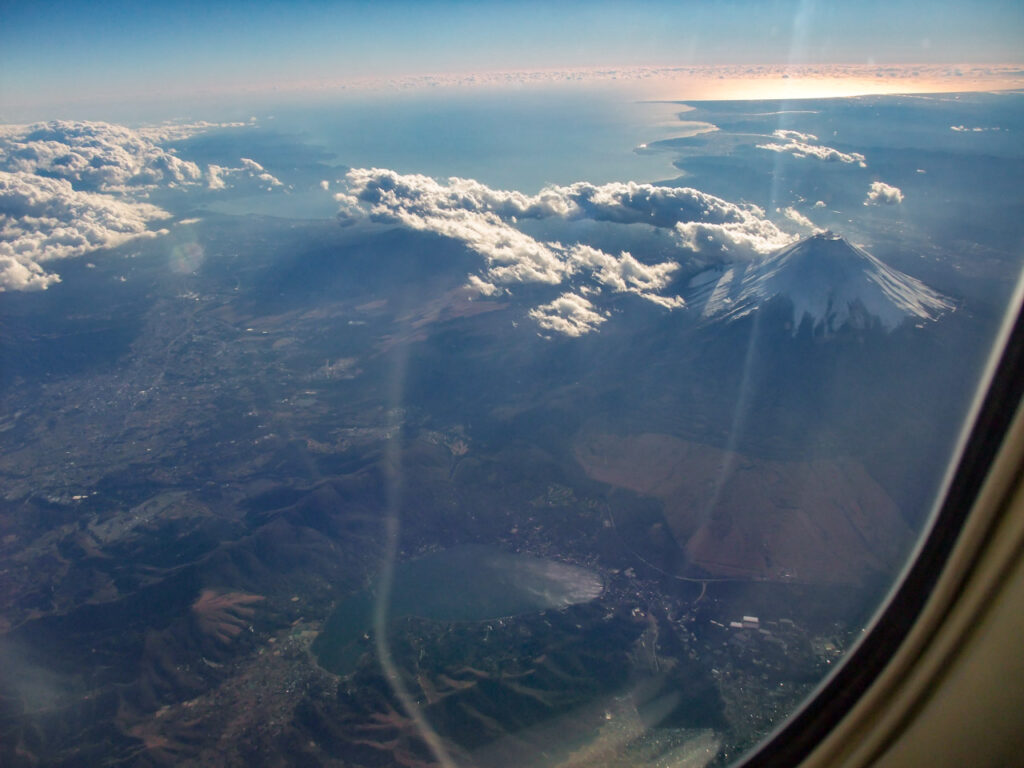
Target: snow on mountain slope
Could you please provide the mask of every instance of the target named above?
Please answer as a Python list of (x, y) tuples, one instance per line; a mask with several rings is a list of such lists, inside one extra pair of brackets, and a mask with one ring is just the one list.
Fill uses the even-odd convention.
[(935, 320), (943, 313), (954, 309), (954, 303), (918, 280), (888, 266), (875, 257), (832, 232), (823, 232), (807, 238), (759, 261), (706, 271), (690, 281), (689, 305), (710, 320), (736, 320), (751, 313), (775, 297), (785, 297), (793, 306), (794, 334), (807, 316), (816, 332), (834, 333), (844, 326), (863, 328), (877, 324), (890, 331), (906, 320)]

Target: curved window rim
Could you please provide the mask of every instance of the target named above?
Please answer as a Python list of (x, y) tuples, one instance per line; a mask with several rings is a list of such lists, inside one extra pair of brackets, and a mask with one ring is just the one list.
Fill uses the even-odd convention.
[[(1009, 495), (1020, 480), (1024, 461), (1024, 319), (1024, 276), (1019, 280), (967, 419), (925, 534), (864, 636), (837, 668), (784, 723), (736, 764), (736, 768), (790, 768), (801, 765), (858, 767), (870, 765), (882, 750), (850, 760), (849, 743), (821, 750), (826, 738), (840, 730), (839, 741), (863, 737), (866, 721), (854, 722), (854, 707), (884, 686), (889, 693), (912, 673), (929, 642), (951, 612), (1000, 520), (1008, 515)], [(884, 735), (886, 745), (899, 736), (901, 726)], [(908, 718), (908, 711), (896, 715), (900, 723)], [(878, 711), (867, 716), (877, 722)]]

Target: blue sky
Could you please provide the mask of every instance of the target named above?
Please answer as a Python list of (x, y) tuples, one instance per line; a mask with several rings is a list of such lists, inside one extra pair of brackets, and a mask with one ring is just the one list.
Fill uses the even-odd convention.
[(143, 93), (186, 92), (190, 89), (276, 88), (304, 80), (514, 69), (601, 66), (710, 64), (1012, 62), (1024, 59), (1024, 4), (1014, 0), (983, 2), (815, 2), (808, 0), (693, 2), (473, 2), (169, 2), (0, 2), (0, 115), (23, 103), (59, 105), (64, 100), (131, 98)]

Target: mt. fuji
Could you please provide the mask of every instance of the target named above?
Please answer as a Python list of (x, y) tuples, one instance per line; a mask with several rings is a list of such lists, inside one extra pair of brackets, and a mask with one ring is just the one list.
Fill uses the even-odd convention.
[(794, 335), (806, 318), (814, 331), (832, 334), (844, 327), (867, 328), (876, 325), (891, 331), (906, 320), (934, 320), (944, 313), (954, 309), (954, 303), (918, 280), (888, 266), (877, 258), (832, 232), (827, 231), (809, 237), (759, 261), (706, 271), (691, 280), (688, 301), (705, 319), (733, 321), (750, 314), (778, 296), (792, 303)]

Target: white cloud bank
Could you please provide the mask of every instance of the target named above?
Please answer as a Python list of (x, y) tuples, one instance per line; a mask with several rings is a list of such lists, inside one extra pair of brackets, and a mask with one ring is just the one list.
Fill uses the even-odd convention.
[(48, 123), (22, 127), (21, 132), (5, 131), (0, 137), (0, 169), (12, 172), (22, 172), (69, 180), (77, 188), (110, 193), (135, 193), (141, 188), (160, 186), (174, 187), (200, 183), (202, 172), (196, 164), (179, 158), (171, 152), (159, 146), (155, 138), (123, 126), (100, 122), (55, 121)]
[(863, 205), (893, 205), (902, 203), (904, 199), (902, 191), (897, 187), (878, 181), (871, 183), (869, 191)]
[(789, 153), (798, 158), (812, 157), (829, 162), (838, 162), (850, 164), (856, 163), (860, 167), (866, 167), (866, 159), (864, 155), (859, 153), (845, 153), (833, 148), (812, 142), (818, 142), (818, 137), (812, 134), (789, 130), (780, 129), (773, 132), (773, 137), (787, 141), (784, 143), (758, 144), (756, 148), (782, 153)]
[(79, 256), (93, 249), (116, 245), (138, 236), (155, 234), (148, 229), (151, 222), (169, 217), (168, 213), (148, 203), (123, 200), (93, 192), (76, 191), (68, 180), (47, 178), (24, 172), (0, 172), (0, 290), (42, 290), (60, 279), (57, 275), (46, 272), (42, 265), (48, 261)]
[(117, 245), (135, 237), (159, 234), (150, 228), (153, 222), (171, 217), (169, 213), (145, 201), (152, 189), (199, 188), (205, 182), (210, 189), (226, 188), (225, 177), (252, 180), (264, 188), (280, 187), (282, 183), (252, 159), (240, 158), (240, 168), (209, 167), (205, 174), (196, 163), (182, 159), (160, 144), (182, 139), (213, 128), (240, 127), (247, 123), (214, 124), (210, 123), (166, 124), (135, 129), (103, 122), (55, 121), (41, 124), (0, 126), (0, 290), (43, 290), (60, 279), (43, 267), (45, 263), (81, 255), (94, 249)]
[[(581, 182), (566, 186), (550, 186), (533, 195), (494, 189), (471, 179), (449, 178), (445, 184), (423, 175), (403, 175), (387, 169), (352, 169), (344, 179), (348, 190), (335, 196), (341, 205), (338, 218), (344, 223), (365, 219), (431, 232), (460, 241), (485, 259), (482, 273), (469, 277), (469, 284), (483, 295), (496, 295), (512, 283), (559, 284), (585, 282), (587, 292), (632, 293), (668, 309), (684, 306), (681, 297), (664, 293), (679, 265), (675, 260), (649, 264), (624, 251), (615, 256), (588, 245), (536, 239), (516, 226), (524, 219), (592, 220), (628, 225), (640, 224), (671, 231), (681, 249), (696, 252), (708, 249), (742, 255), (765, 254), (792, 242), (795, 238), (777, 228), (757, 206), (732, 203), (697, 190), (628, 182), (597, 185)], [(568, 292), (552, 303), (537, 308), (530, 314), (545, 328), (573, 336), (588, 332), (604, 321), (588, 300)]]

